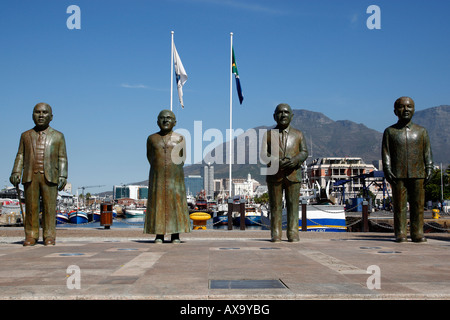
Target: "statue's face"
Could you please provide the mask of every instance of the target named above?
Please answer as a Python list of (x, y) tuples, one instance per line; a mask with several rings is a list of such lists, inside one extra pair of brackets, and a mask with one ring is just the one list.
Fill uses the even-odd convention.
[(35, 106), (32, 117), (35, 124), (38, 128), (44, 129), (48, 127), (50, 122), (51, 122), (53, 117), (51, 109), (47, 106), (43, 104), (40, 104)]
[(170, 132), (176, 124), (176, 120), (175, 117), (172, 112), (168, 111), (162, 111), (158, 116), (158, 118), (157, 123), (161, 130), (166, 132)]
[(395, 107), (394, 112), (400, 120), (404, 120), (407, 121), (411, 120), (414, 114), (415, 110), (414, 102), (411, 99), (407, 98), (403, 98)]
[(290, 123), (293, 117), (293, 113), (288, 105), (278, 105), (276, 109), (274, 115), (274, 119), (277, 123), (279, 126), (284, 128), (288, 126), (289, 126)]

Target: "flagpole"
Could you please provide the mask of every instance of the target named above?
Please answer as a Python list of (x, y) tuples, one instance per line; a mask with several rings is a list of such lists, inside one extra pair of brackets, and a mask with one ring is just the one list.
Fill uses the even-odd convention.
[(232, 128), (232, 66), (233, 44), (233, 34), (231, 31), (230, 36), (230, 62), (229, 66), (230, 76), (230, 124), (229, 141), (229, 145), (230, 149), (229, 154), (229, 197), (232, 198), (232, 161), (233, 157), (232, 153), (233, 149), (233, 144), (232, 137), (233, 139)]
[(170, 109), (172, 112), (173, 100), (173, 63), (173, 56), (174, 38), (174, 31), (171, 31), (171, 73), (170, 98)]

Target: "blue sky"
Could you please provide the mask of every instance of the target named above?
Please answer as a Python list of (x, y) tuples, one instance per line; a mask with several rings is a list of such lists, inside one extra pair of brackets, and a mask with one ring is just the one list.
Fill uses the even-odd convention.
[[(9, 179), (21, 132), (33, 127), (31, 115), (34, 104), (43, 101), (53, 106), (54, 117), (51, 126), (65, 134), (69, 160), (69, 180), (75, 190), (82, 186), (105, 185), (101, 188), (89, 188), (85, 192), (112, 190), (112, 185), (145, 180), (148, 176), (149, 165), (146, 158), (146, 140), (148, 135), (157, 131), (156, 115), (170, 105), (170, 31), (175, 31), (175, 44), (188, 75), (184, 90), (185, 110), (180, 108), (177, 95), (174, 89), (174, 111), (177, 117), (177, 127), (193, 132), (194, 121), (202, 121), (202, 129), (216, 128), (225, 134), (229, 126), (229, 70), (230, 32), (234, 32), (233, 43), (244, 95), (243, 105), (239, 105), (236, 92), (233, 87), (233, 128), (247, 129), (262, 125), (273, 125), (273, 109), (280, 102), (287, 102), (294, 108), (321, 112), (334, 120), (350, 120), (380, 131), (394, 122), (393, 103), (398, 96), (409, 95), (416, 101), (416, 111), (450, 103), (450, 35), (450, 2), (439, 0), (423, 1), (333, 0), (305, 1), (295, 0), (265, 1), (249, 0), (157, 0), (23, 1), (3, 0), (0, 5), (0, 109), (1, 113), (0, 140), (0, 186), (10, 186)], [(371, 15), (365, 11), (373, 3), (381, 8), (381, 30), (369, 30), (365, 22)], [(81, 30), (69, 30), (65, 22), (70, 16), (66, 11), (71, 4), (81, 8)], [(204, 148), (211, 142), (204, 142)]]

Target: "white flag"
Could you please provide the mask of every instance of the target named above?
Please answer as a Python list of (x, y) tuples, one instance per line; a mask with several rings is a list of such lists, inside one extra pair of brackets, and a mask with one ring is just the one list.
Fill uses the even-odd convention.
[(182, 108), (184, 108), (183, 97), (183, 93), (182, 88), (184, 84), (187, 80), (187, 75), (180, 58), (178, 54), (174, 43), (173, 42), (174, 59), (174, 63), (176, 78), (177, 87), (178, 91), (179, 98)]

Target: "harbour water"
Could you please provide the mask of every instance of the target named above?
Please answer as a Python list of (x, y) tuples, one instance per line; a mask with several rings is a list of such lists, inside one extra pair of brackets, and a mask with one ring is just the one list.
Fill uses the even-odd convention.
[[(383, 212), (379, 212), (371, 213), (369, 218), (371, 231), (376, 232), (393, 232), (393, 218), (391, 212)], [(448, 223), (449, 219), (448, 214), (442, 213), (439, 219), (433, 219), (431, 211), (425, 211), (425, 218), (424, 231), (427, 233), (431, 232), (448, 233)], [(110, 228), (113, 229), (144, 229), (144, 217), (128, 218), (116, 217), (118, 218), (113, 218), (113, 222)], [(60, 223), (57, 224), (57, 229), (81, 228), (104, 229), (106, 228), (101, 225), (100, 221), (92, 221), (82, 224)], [(363, 231), (358, 229), (359, 222), (361, 219), (361, 213), (357, 212), (350, 213), (346, 213), (346, 218), (347, 232)], [(218, 224), (214, 224), (213, 219), (208, 219), (206, 225), (206, 230), (228, 230), (228, 225)], [(246, 225), (244, 230), (270, 230), (270, 226), (266, 225), (263, 223), (260, 225)], [(240, 230), (240, 226), (233, 224), (232, 230)], [(191, 219), (191, 229), (193, 229), (193, 222)]]
[[(144, 218), (128, 218), (130, 219), (122, 218), (114, 218), (113, 223), (109, 228), (137, 228), (144, 229)], [(98, 228), (102, 229), (105, 227), (100, 225), (100, 221), (94, 221), (83, 224), (75, 224), (67, 223), (57, 224), (57, 229), (60, 228)], [(206, 227), (209, 230), (217, 229), (218, 230), (224, 230), (228, 229), (228, 225), (214, 225), (212, 219), (208, 219)], [(246, 226), (246, 230), (268, 230), (268, 228), (261, 226)], [(240, 228), (239, 226), (233, 225), (233, 230), (239, 230)], [(191, 228), (192, 226), (192, 220), (191, 222)]]

